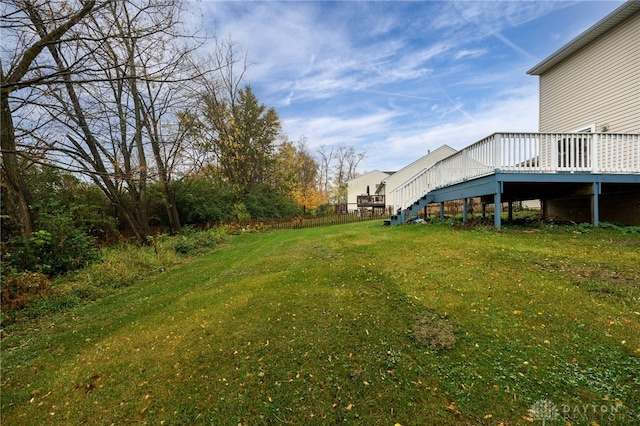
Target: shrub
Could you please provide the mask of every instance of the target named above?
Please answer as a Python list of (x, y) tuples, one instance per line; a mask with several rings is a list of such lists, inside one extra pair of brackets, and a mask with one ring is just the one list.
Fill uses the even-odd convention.
[(231, 195), (228, 189), (215, 184), (208, 179), (200, 177), (188, 182), (182, 181), (178, 181), (174, 183), (176, 195), (176, 204), (182, 225), (211, 223), (226, 220), (231, 214)]
[(226, 239), (228, 232), (228, 228), (224, 227), (220, 227), (201, 231), (196, 231), (191, 228), (186, 228), (175, 244), (175, 252), (182, 254), (188, 254), (192, 252), (211, 249), (215, 247)]
[(28, 303), (37, 297), (41, 296), (49, 290), (49, 281), (45, 275), (35, 272), (17, 272), (14, 268), (9, 269), (3, 268), (2, 274), (1, 307), (4, 313), (23, 308)]
[(99, 258), (99, 252), (95, 238), (90, 236), (80, 227), (75, 222), (71, 214), (58, 207), (55, 203), (50, 203), (49, 209), (43, 209), (39, 212), (37, 225), (40, 228), (29, 237), (15, 237), (8, 242), (2, 261), (19, 272), (31, 271), (47, 275), (57, 276), (83, 267), (90, 262)]

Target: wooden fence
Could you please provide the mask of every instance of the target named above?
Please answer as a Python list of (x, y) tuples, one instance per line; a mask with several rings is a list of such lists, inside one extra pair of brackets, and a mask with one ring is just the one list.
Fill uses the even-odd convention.
[[(374, 220), (379, 220), (388, 219), (390, 215), (369, 212), (359, 214), (355, 212), (345, 213), (335, 213), (322, 216), (302, 216), (291, 218), (239, 220), (218, 222), (206, 224), (188, 225), (192, 228), (197, 229), (203, 229), (220, 226), (227, 226), (238, 229), (297, 229), (328, 226)], [(112, 245), (119, 241), (134, 238), (134, 233), (128, 229), (121, 229), (117, 237), (113, 238), (105, 238), (101, 243), (105, 245)], [(170, 233), (170, 228), (165, 226), (150, 226), (151, 235), (167, 234)]]
[(255, 219), (243, 221), (234, 221), (226, 225), (246, 228), (279, 229), (297, 229), (319, 227), (351, 223), (374, 220), (382, 220), (390, 217), (387, 215), (373, 214), (370, 212), (361, 213), (350, 212), (352, 213), (332, 214), (321, 216), (301, 216), (292, 218), (268, 219)]

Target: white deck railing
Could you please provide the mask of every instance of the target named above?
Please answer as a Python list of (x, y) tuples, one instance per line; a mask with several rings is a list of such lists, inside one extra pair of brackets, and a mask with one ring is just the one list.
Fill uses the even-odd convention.
[(471, 145), (422, 171), (408, 180), (390, 194), (389, 201), (395, 208), (405, 209), (429, 191), (491, 174), (498, 170), (511, 173), (569, 173), (573, 172), (619, 174), (640, 174), (640, 134), (580, 133), (496, 133)]

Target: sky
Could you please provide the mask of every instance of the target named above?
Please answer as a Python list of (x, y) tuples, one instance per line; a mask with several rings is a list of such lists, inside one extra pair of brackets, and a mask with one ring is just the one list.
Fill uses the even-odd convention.
[(460, 149), (496, 132), (534, 132), (538, 130), (538, 77), (527, 75), (527, 71), (621, 5), (623, 1), (442, 1), (200, 1), (188, 3), (210, 34), (235, 41), (238, 53), (246, 56), (249, 64), (244, 80), (263, 104), (276, 109), (288, 139), (295, 142), (304, 138), (310, 151), (315, 152), (323, 145), (327, 150), (342, 145), (367, 153), (359, 166), (359, 173), (375, 170), (396, 171), (444, 144)]

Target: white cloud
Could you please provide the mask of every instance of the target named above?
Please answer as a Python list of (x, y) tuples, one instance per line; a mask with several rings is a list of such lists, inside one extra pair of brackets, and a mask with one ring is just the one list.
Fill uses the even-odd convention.
[(370, 114), (352, 117), (336, 115), (329, 115), (311, 118), (293, 118), (283, 120), (283, 126), (288, 135), (294, 140), (304, 135), (308, 140), (308, 145), (312, 150), (324, 145), (329, 146), (336, 146), (342, 144), (349, 146), (364, 144), (364, 151), (368, 142), (388, 133), (393, 124), (393, 120), (398, 117), (398, 113), (391, 111), (378, 111)]
[(487, 49), (463, 49), (458, 51), (455, 55), (455, 59), (457, 60), (465, 58), (476, 58), (481, 56), (487, 53)]

